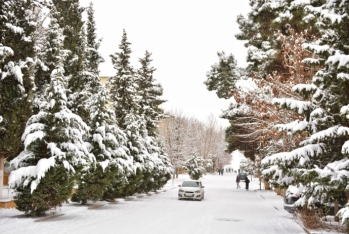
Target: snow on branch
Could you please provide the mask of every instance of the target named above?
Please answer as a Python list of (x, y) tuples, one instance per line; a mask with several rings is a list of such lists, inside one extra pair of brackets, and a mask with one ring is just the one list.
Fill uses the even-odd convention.
[(313, 143), (321, 141), (327, 138), (332, 138), (337, 135), (337, 131), (339, 127), (340, 126), (335, 126), (331, 127), (322, 131), (317, 132), (312, 135), (311, 136), (308, 140), (304, 141), (303, 144), (306, 142)]
[(318, 144), (310, 144), (300, 148), (298, 148), (290, 152), (283, 152), (275, 154), (265, 158), (261, 161), (263, 165), (264, 164), (272, 164), (277, 163), (280, 161), (292, 161), (296, 159), (299, 159), (299, 164), (303, 166), (306, 162), (310, 160), (309, 156), (313, 157), (324, 152), (325, 147), (325, 143), (320, 143)]
[(349, 119), (349, 105), (345, 105), (347, 106), (343, 106), (340, 111), (341, 116), (342, 115), (346, 115), (346, 118)]
[(14, 26), (13, 24), (7, 23), (5, 25), (8, 29), (14, 33), (18, 34), (22, 34), (24, 33), (24, 29), (20, 27)]
[(341, 152), (344, 154), (345, 154), (349, 155), (349, 141), (347, 141), (343, 144)]
[(306, 49), (312, 51), (317, 54), (325, 52), (329, 50), (330, 48), (330, 46), (326, 44), (327, 45), (320, 45), (307, 43), (303, 43), (302, 46), (303, 49)]
[(342, 67), (346, 67), (346, 66), (349, 62), (349, 55), (341, 54), (342, 53), (338, 50), (336, 50), (335, 55), (329, 56), (326, 62), (326, 64), (329, 63), (335, 64), (338, 63), (338, 68)]
[(349, 74), (341, 72), (341, 74), (340, 72), (337, 76), (337, 79), (340, 79), (345, 81), (349, 81)]
[(301, 101), (292, 99), (284, 98), (274, 98), (272, 101), (273, 105), (279, 105), (277, 106), (287, 108), (293, 110), (298, 110), (298, 114), (302, 114), (306, 111), (308, 111), (313, 109), (316, 107), (309, 101)]
[(297, 84), (293, 86), (292, 91), (293, 92), (298, 92), (298, 93), (306, 91), (306, 92), (315, 91), (317, 90), (317, 86), (313, 84)]
[(14, 54), (14, 50), (13, 52), (12, 48), (5, 46), (0, 46), (0, 61), (3, 61), (3, 58), (5, 58), (9, 56), (13, 56)]
[(295, 121), (285, 124), (278, 124), (274, 126), (274, 128), (280, 131), (289, 131), (293, 133), (300, 131), (301, 131), (305, 130), (308, 125), (308, 122), (306, 121), (295, 120)]

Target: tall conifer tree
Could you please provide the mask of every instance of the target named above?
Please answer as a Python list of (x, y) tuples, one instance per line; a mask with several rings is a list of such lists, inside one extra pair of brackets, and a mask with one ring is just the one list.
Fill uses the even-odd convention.
[(129, 152), (126, 146), (126, 136), (119, 128), (116, 123), (114, 111), (108, 110), (106, 106), (108, 102), (105, 88), (102, 85), (99, 76), (99, 64), (104, 61), (98, 51), (99, 43), (97, 40), (95, 23), (93, 13), (93, 5), (91, 3), (87, 11), (88, 15), (87, 26), (87, 37), (86, 56), (84, 64), (85, 68), (84, 76), (88, 78), (85, 86), (89, 95), (85, 102), (84, 106), (88, 107), (89, 114), (88, 119), (90, 130), (88, 141), (91, 145), (91, 153), (95, 155), (96, 160), (96, 164), (91, 165), (84, 170), (81, 177), (77, 180), (78, 188), (71, 200), (84, 204), (89, 200), (95, 201), (102, 199), (111, 200), (119, 196), (125, 185), (125, 181), (123, 178), (129, 171), (133, 171), (133, 164), (132, 159), (128, 156)]
[(64, 75), (63, 62), (66, 54), (63, 49), (63, 38), (61, 30), (54, 17), (52, 19), (48, 31), (49, 44), (53, 46), (51, 51), (55, 51), (55, 56), (50, 57), (56, 62), (56, 66), (51, 75), (51, 81), (49, 86), (45, 91), (43, 101), (40, 105), (40, 109), (38, 114), (34, 115), (28, 120), (26, 128), (22, 138), (24, 149), (11, 163), (15, 170), (11, 172), (9, 181), (10, 185), (16, 189), (17, 193), (15, 197), (15, 201), (18, 209), (34, 216), (42, 215), (47, 211), (60, 205), (69, 198), (72, 191), (75, 179), (83, 167), (88, 166), (91, 162), (95, 161), (94, 157), (89, 153), (82, 136), (87, 132), (87, 125), (82, 121), (80, 117), (74, 114), (67, 108), (66, 85), (66, 78)]
[[(21, 142), (21, 136), (24, 130), (26, 122), (32, 113), (34, 94), (34, 66), (37, 59), (37, 55), (35, 49), (35, 41), (33, 37), (37, 23), (37, 19), (34, 13), (41, 10), (44, 7), (41, 2), (37, 0), (19, 1), (10, 0), (8, 1), (0, 1), (0, 8), (1, 12), (0, 17), (0, 107), (0, 142), (0, 173), (3, 173), (4, 163), (4, 158), (12, 158), (18, 153)], [(1, 179), (0, 184), (1, 191), (3, 182)]]
[(140, 104), (140, 98), (138, 94), (138, 87), (136, 78), (134, 70), (130, 63), (131, 48), (130, 47), (131, 43), (127, 39), (127, 35), (125, 30), (123, 30), (123, 34), (121, 42), (119, 46), (120, 52), (111, 55), (112, 63), (116, 71), (116, 75), (108, 79), (107, 83), (107, 87), (109, 87), (109, 96), (112, 108), (114, 110), (119, 126), (123, 129), (125, 129), (127, 125), (125, 123), (125, 118), (128, 113), (139, 114)]
[(166, 101), (160, 98), (163, 94), (163, 89), (161, 84), (157, 83), (152, 74), (157, 70), (153, 67), (151, 67), (151, 61), (152, 63), (151, 54), (147, 50), (143, 58), (139, 59), (140, 64), (141, 62), (141, 67), (138, 71), (138, 77), (139, 75), (138, 84), (139, 94), (141, 98), (140, 103), (140, 114), (143, 114), (146, 122), (146, 127), (150, 136), (157, 136), (156, 129), (158, 128), (158, 124), (160, 120), (163, 116), (163, 111), (160, 106), (162, 104)]

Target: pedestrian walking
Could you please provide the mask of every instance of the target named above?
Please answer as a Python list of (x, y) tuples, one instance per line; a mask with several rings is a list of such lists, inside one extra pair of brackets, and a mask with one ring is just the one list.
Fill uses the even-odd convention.
[(218, 169), (219, 176), (221, 173), (221, 169)]
[(245, 182), (246, 186), (246, 190), (249, 190), (249, 186), (250, 180), (249, 180), (247, 175), (246, 174)]
[(237, 189), (240, 188), (239, 182), (240, 184), (240, 178), (238, 174), (236, 178)]
[(221, 169), (221, 174), (223, 177), (224, 170), (225, 169)]

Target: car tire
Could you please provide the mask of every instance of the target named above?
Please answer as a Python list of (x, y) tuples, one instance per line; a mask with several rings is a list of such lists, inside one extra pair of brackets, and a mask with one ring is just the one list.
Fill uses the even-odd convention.
[(178, 200), (180, 200), (182, 199), (178, 197)]

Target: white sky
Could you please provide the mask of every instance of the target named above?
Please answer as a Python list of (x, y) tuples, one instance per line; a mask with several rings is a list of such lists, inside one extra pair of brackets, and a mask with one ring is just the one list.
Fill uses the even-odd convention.
[[(249, 10), (248, 0), (157, 0), (93, 0), (98, 38), (103, 38), (100, 51), (106, 62), (100, 65), (101, 75), (110, 76), (115, 74), (109, 55), (116, 52), (121, 41), (123, 29), (126, 30), (132, 51), (131, 62), (134, 67), (139, 67), (138, 59), (144, 56), (145, 49), (152, 53), (153, 65), (157, 70), (154, 74), (155, 79), (164, 87), (164, 98), (168, 102), (163, 105), (163, 109), (179, 109), (189, 116), (194, 116), (205, 121), (211, 113), (218, 118), (223, 109), (227, 109), (229, 101), (219, 99), (214, 92), (209, 92), (203, 83), (206, 79), (206, 73), (214, 63), (218, 62), (217, 51), (224, 51), (228, 54), (233, 53), (237, 59), (239, 66), (245, 67), (246, 50), (241, 41), (237, 41), (234, 35), (239, 32), (236, 18), (238, 14), (246, 14)], [(87, 6), (91, 0), (80, 0), (81, 6)], [(228, 121), (222, 119), (218, 121), (224, 126), (228, 126)]]

